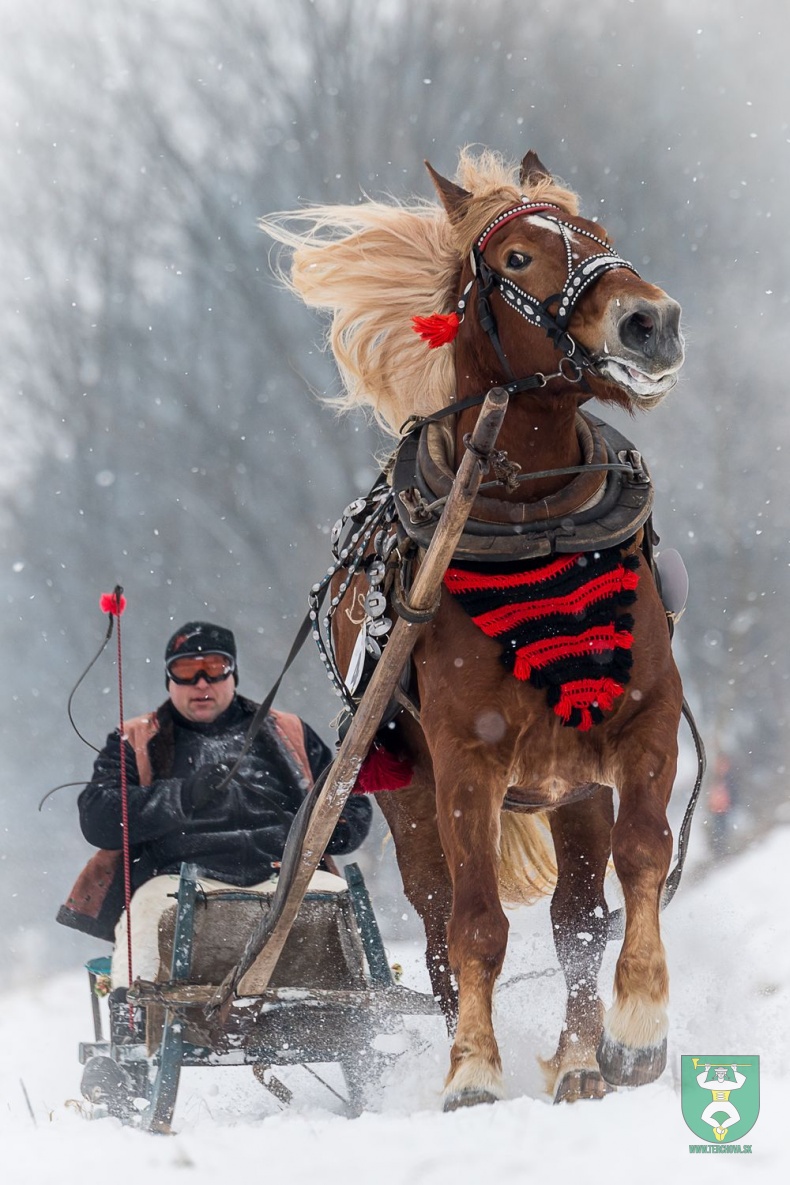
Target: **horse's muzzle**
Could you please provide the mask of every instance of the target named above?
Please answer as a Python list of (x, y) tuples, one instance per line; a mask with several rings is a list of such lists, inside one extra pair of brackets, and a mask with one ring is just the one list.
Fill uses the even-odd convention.
[(654, 377), (678, 370), (684, 359), (684, 343), (680, 328), (681, 306), (668, 296), (651, 302), (639, 297), (634, 300), (632, 307), (618, 310), (617, 337), (627, 360), (633, 359), (633, 365)]

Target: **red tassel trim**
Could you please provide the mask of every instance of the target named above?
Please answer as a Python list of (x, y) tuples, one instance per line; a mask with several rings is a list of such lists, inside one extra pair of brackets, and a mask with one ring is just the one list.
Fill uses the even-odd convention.
[(534, 570), (507, 574), (488, 574), (449, 567), (445, 574), (443, 583), (454, 596), (463, 593), (515, 588), (523, 586), (526, 588), (546, 582), (573, 569), (584, 553), (574, 553), (559, 557)]
[(561, 685), (559, 701), (554, 707), (555, 714), (565, 722), (569, 721), (575, 708), (580, 713), (581, 719), (576, 726), (579, 731), (588, 731), (602, 714), (613, 707), (615, 699), (624, 693), (624, 689), (622, 685), (608, 678), (597, 680), (580, 680)]
[(619, 566), (610, 572), (604, 573), (572, 592), (555, 597), (549, 597), (536, 601), (507, 605), (474, 617), (475, 624), (490, 638), (516, 627), (520, 623), (559, 614), (570, 615), (582, 613), (592, 605), (607, 598), (633, 592), (638, 584), (638, 573)]
[(100, 594), (100, 608), (103, 613), (111, 614), (119, 617), (124, 611), (126, 607), (126, 597), (121, 594), (119, 603), (116, 592)]
[(436, 313), (427, 317), (413, 316), (412, 323), (414, 331), (428, 344), (429, 348), (434, 349), (451, 342), (456, 338), (460, 322), (457, 312), (447, 314)]
[(630, 650), (633, 644), (633, 634), (627, 630), (618, 630), (614, 622), (609, 624), (592, 628), (575, 636), (557, 636), (544, 639), (525, 645), (518, 650), (513, 672), (516, 679), (527, 680), (533, 672), (566, 658), (576, 656), (586, 656), (592, 654), (603, 654), (617, 649)]
[(501, 661), (517, 680), (528, 680), (536, 689), (545, 691), (548, 703), (564, 726), (586, 731), (604, 720), (629, 681), (634, 641), (632, 616), (619, 610), (637, 599), (639, 557), (615, 549), (595, 554), (588, 574), (589, 559), (579, 554), (557, 556), (547, 561), (534, 561), (522, 572), (513, 571), (510, 565), (492, 573), (484, 563), (448, 569), (443, 581), (479, 629), (502, 644)]
[(413, 779), (413, 764), (409, 761), (397, 759), (382, 746), (374, 743), (362, 764), (352, 793), (359, 794), (377, 793), (383, 791), (394, 791), (410, 785)]

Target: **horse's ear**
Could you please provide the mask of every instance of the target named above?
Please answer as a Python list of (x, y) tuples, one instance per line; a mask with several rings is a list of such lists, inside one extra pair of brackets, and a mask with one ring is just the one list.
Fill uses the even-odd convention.
[(520, 177), (520, 185), (526, 189), (533, 187), (540, 182), (552, 179), (552, 173), (543, 164), (535, 152), (530, 149), (524, 157), (521, 164)]
[(424, 162), (435, 187), (438, 195), (446, 211), (451, 223), (457, 223), (463, 218), (472, 194), (436, 172), (426, 159)]

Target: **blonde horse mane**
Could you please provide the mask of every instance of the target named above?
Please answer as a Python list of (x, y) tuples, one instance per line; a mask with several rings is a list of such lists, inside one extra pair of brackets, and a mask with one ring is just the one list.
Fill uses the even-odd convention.
[[(260, 220), (262, 229), (291, 252), (290, 268), (279, 267), (279, 275), (306, 305), (331, 313), (327, 338), (344, 383), (344, 394), (331, 400), (341, 411), (365, 406), (385, 429), (395, 436), (408, 416), (429, 414), (452, 401), (455, 393), (454, 345), (432, 350), (413, 332), (411, 317), (453, 310), (461, 267), (479, 233), (499, 212), (520, 200), (519, 168), (488, 149), (476, 155), (468, 148), (461, 151), (456, 181), (473, 196), (461, 221), (452, 226), (442, 206), (418, 198), (405, 203), (366, 200), (357, 205), (318, 206), (274, 214)], [(530, 200), (553, 202), (572, 214), (579, 211), (575, 194), (543, 175), (526, 193)]]

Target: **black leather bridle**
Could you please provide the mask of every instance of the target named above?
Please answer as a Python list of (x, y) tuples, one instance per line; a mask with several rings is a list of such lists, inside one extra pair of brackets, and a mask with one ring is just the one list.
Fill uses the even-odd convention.
[[(522, 203), (503, 212), (485, 227), (472, 247), (470, 261), (474, 275), (457, 302), (458, 321), (463, 320), (473, 286), (477, 283), (477, 315), (481, 328), (487, 333), (508, 381), (502, 384), (510, 394), (546, 386), (549, 377), (562, 377), (567, 381), (579, 383), (585, 370), (596, 372), (598, 361), (568, 332), (568, 326), (579, 299), (608, 271), (624, 268), (638, 275), (632, 264), (618, 255), (602, 238), (565, 220), (559, 207), (522, 199)], [(539, 213), (556, 226), (566, 248), (567, 274), (562, 290), (542, 301), (490, 267), (485, 259), (484, 251), (492, 235), (510, 220)], [(515, 376), (501, 341), (490, 298), (496, 290), (508, 305), (529, 323), (543, 330), (563, 356), (556, 376), (538, 374), (519, 379)], [(574, 266), (571, 234), (584, 236), (599, 245), (604, 250), (586, 258)]]

